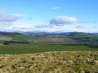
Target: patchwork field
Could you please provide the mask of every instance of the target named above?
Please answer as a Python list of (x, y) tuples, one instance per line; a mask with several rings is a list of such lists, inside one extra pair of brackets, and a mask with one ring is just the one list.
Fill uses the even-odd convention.
[(54, 51), (86, 51), (84, 50), (88, 51), (86, 50), (90, 51), (89, 50), (97, 51), (98, 49), (98, 36), (97, 32), (96, 34), (87, 33), (77, 32), (61, 33), (43, 33), (45, 32), (37, 33), (31, 33), (27, 32), (29, 33), (24, 32), (24, 33), (8, 32), (0, 32), (0, 53), (3, 54), (18, 54), (33, 53), (43, 52)]

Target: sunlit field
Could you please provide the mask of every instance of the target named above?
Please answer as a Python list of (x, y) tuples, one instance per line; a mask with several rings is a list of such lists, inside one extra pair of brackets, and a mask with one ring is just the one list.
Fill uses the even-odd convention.
[(10, 55), (12, 54), (8, 55), (10, 54), (0, 54), (0, 73), (98, 73), (98, 52), (96, 51), (65, 51), (61, 52), (48, 52), (44, 53), (28, 54), (20, 54), (22, 55), (17, 54), (16, 56), (16, 54)]

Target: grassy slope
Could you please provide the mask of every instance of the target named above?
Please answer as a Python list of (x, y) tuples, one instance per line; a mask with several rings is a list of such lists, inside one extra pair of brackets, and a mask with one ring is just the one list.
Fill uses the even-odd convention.
[(41, 53), (31, 54), (11, 55), (5, 54), (7, 55), (0, 54), (0, 73), (97, 73), (98, 71), (98, 51), (94, 52), (96, 51), (91, 52), (91, 51), (68, 51), (64, 52), (55, 52)]
[[(80, 45), (65, 45), (66, 42), (75, 42), (75, 41), (67, 37), (66, 39), (63, 35), (63, 39), (62, 37), (57, 37), (56, 35), (56, 39), (59, 38), (57, 39), (61, 38), (62, 39), (60, 40), (65, 39), (63, 43), (51, 43), (44, 40), (47, 40), (47, 37), (33, 37), (21, 35), (17, 35), (13, 34), (15, 35), (7, 35), (8, 37), (12, 37), (13, 40), (29, 40), (34, 41), (33, 42), (29, 44), (14, 44), (4, 45), (0, 44), (0, 73), (98, 73), (98, 52), (98, 48), (90, 48), (86, 46)], [(46, 42), (39, 42), (39, 39), (40, 40), (44, 41)], [(50, 53), (40, 53), (42, 52), (49, 52)], [(49, 37), (49, 42), (51, 39), (51, 37)], [(37, 43), (33, 40), (38, 41)], [(36, 53), (37, 54), (32, 54), (32, 53)], [(51, 52), (48, 51), (53, 51)], [(57, 51), (59, 52), (54, 52)], [(58, 41), (60, 41), (59, 39)], [(65, 51), (67, 52), (64, 52)]]

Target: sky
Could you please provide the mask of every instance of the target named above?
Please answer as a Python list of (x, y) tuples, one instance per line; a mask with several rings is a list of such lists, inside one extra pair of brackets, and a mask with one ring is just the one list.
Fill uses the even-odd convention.
[(27, 31), (38, 32), (98, 32), (98, 4), (98, 0), (0, 0), (0, 31), (22, 31), (29, 32)]

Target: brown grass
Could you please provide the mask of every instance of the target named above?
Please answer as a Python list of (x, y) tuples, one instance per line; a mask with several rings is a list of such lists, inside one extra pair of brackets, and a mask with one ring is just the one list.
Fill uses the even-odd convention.
[(63, 52), (48, 52), (44, 53), (28, 54), (20, 54), (16, 55), (2, 54), (0, 56), (0, 73), (94, 73), (98, 72), (98, 52), (96, 51), (90, 52), (92, 51), (65, 51)]

